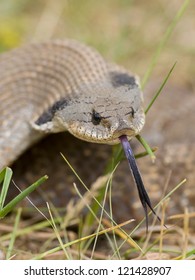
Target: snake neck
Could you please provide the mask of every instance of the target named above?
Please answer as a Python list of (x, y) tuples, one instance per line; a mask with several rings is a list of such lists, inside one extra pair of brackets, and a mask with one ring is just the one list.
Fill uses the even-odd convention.
[[(65, 98), (72, 97), (73, 93), (83, 84), (99, 82), (104, 79), (107, 71), (107, 65), (101, 56), (94, 50), (75, 41), (68, 40), (66, 41), (58, 41), (36, 45), (32, 45), (12, 51), (0, 57), (0, 70), (1, 80), (0, 85), (1, 101), (3, 98), (6, 102), (10, 101), (9, 106), (17, 107), (19, 112), (21, 108), (27, 107), (32, 113), (29, 117), (35, 117), (41, 115), (46, 109), (50, 107), (58, 100)], [(2, 103), (1, 108), (2, 115), (5, 113), (3, 104)]]

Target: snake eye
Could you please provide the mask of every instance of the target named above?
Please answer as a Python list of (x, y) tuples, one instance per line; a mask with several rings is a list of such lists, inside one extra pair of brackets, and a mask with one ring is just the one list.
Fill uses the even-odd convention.
[(93, 109), (92, 114), (92, 123), (95, 125), (101, 124), (100, 123), (102, 119), (101, 115)]

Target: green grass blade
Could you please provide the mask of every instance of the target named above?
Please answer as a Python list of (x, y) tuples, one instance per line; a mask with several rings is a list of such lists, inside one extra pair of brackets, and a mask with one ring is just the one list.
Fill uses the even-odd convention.
[(142, 87), (143, 89), (148, 80), (154, 68), (157, 63), (159, 57), (163, 49), (171, 35), (175, 27), (179, 21), (187, 7), (190, 1), (188, 0), (184, 1), (184, 2), (174, 18), (166, 30), (162, 39), (160, 42), (158, 47), (146, 72), (142, 81)]
[(148, 154), (148, 156), (149, 154), (152, 160), (152, 162), (154, 162), (156, 157), (155, 156), (152, 150), (148, 144), (145, 139), (143, 139), (140, 135), (136, 135), (136, 137), (138, 140), (143, 146)]
[(6, 205), (0, 212), (0, 219), (6, 216), (17, 204), (32, 192), (40, 185), (49, 178), (48, 177), (47, 175), (46, 175), (42, 177), (30, 186), (23, 191), (17, 196)]
[[(190, 250), (188, 253), (187, 251), (186, 258), (184, 259), (186, 259), (193, 256), (194, 258), (195, 253), (195, 249)], [(173, 259), (176, 260), (182, 260), (182, 255), (180, 255), (175, 258)]]
[(8, 249), (6, 255), (6, 259), (9, 259), (11, 256), (11, 254), (13, 250), (14, 244), (16, 237), (17, 232), (20, 219), (22, 210), (22, 208), (19, 208), (17, 211), (17, 213), (15, 221), (13, 230), (11, 234), (11, 238), (10, 240)]
[(0, 183), (4, 182), (3, 183), (2, 190), (0, 192), (0, 212), (3, 208), (4, 204), (7, 194), (10, 183), (12, 176), (13, 173), (12, 170), (8, 167), (4, 168), (0, 173)]
[[(136, 159), (144, 157), (148, 155), (148, 152), (146, 151), (142, 152), (141, 152), (135, 155), (135, 157)], [(156, 147), (152, 147), (154, 148), (150, 148), (153, 153), (157, 151), (158, 148)]]
[[(45, 221), (38, 222), (32, 225), (30, 225), (27, 227), (20, 229), (17, 230), (16, 237), (20, 237), (25, 235), (29, 235), (30, 233), (34, 231), (35, 232), (40, 230), (44, 230), (47, 227), (52, 227), (52, 221), (48, 219), (49, 220), (43, 220)], [(8, 233), (2, 236), (0, 234), (0, 243), (5, 241), (9, 242), (8, 241), (11, 237), (11, 233)], [(59, 219), (55, 219), (54, 217), (55, 223), (59, 223)]]
[(166, 83), (170, 76), (176, 65), (176, 62), (175, 62), (168, 73), (164, 80), (159, 89), (155, 95), (152, 99), (149, 104), (145, 110), (145, 114), (147, 114), (150, 109), (157, 98), (161, 92)]

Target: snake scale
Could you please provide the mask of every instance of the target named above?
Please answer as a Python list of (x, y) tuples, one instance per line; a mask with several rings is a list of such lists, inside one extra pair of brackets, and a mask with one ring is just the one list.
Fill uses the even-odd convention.
[(145, 190), (133, 156), (128, 141), (142, 130), (145, 122), (142, 93), (139, 86), (138, 78), (120, 66), (106, 62), (97, 51), (74, 40), (57, 40), (44, 43), (28, 45), (0, 55), (0, 74), (1, 78), (0, 87), (0, 169), (11, 164), (28, 148), (48, 134), (68, 131), (79, 139), (91, 142), (106, 144), (113, 144), (122, 143), (132, 171), (142, 204), (146, 212), (147, 205), (152, 209), (149, 198)]

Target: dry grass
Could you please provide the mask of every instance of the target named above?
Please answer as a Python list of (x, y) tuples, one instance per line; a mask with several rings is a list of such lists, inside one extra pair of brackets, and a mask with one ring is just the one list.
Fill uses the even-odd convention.
[[(1, 249), (5, 258), (18, 259), (115, 259), (192, 259), (194, 252), (193, 245), (194, 233), (190, 233), (189, 220), (195, 213), (189, 213), (186, 208), (183, 216), (177, 215), (171, 217), (167, 217), (168, 223), (166, 224), (167, 228), (163, 227), (167, 204), (170, 202), (167, 195), (160, 204), (162, 222), (160, 226), (155, 218), (149, 229), (147, 237), (144, 227), (140, 227), (143, 221), (132, 231), (123, 230), (123, 226), (133, 222), (133, 220), (127, 221), (122, 224), (116, 225), (112, 218), (107, 214), (101, 219), (96, 216), (92, 227), (90, 227), (90, 231), (85, 219), (82, 220), (78, 218), (83, 207), (87, 204), (91, 210), (90, 206), (97, 192), (98, 187), (102, 185), (102, 182), (98, 182), (85, 196), (80, 198), (74, 208), (70, 201), (68, 206), (66, 215), (62, 216), (57, 214), (58, 209), (53, 209), (48, 206), (51, 218), (47, 219), (43, 214), (43, 221), (37, 221), (36, 217), (25, 220), (21, 218), (22, 209), (20, 208), (2, 223), (0, 225), (0, 229), (1, 235), (0, 239)], [(177, 219), (183, 220), (183, 226), (177, 226)], [(79, 227), (79, 231), (74, 230)], [(172, 219), (174, 222), (169, 223)]]

